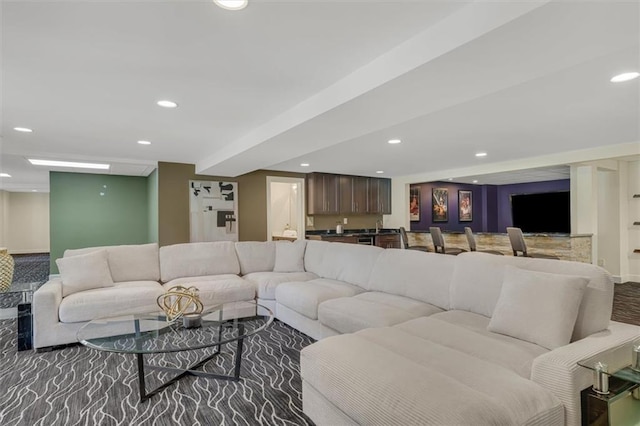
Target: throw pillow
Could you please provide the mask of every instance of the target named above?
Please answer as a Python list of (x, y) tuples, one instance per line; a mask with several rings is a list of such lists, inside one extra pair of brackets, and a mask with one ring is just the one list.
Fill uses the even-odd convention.
[(280, 241), (276, 242), (276, 255), (274, 268), (274, 272), (304, 272), (304, 255), (306, 244), (306, 240), (298, 240), (294, 242)]
[(487, 330), (506, 335), (537, 344), (551, 350), (569, 343), (577, 317), (579, 308), (589, 280), (585, 277), (548, 273), (521, 269), (511, 266), (506, 266), (504, 272), (504, 278), (501, 292)]
[(109, 268), (107, 251), (103, 249), (80, 255), (60, 258), (56, 260), (62, 279), (62, 292), (64, 297), (77, 292), (98, 288), (113, 286), (114, 284)]

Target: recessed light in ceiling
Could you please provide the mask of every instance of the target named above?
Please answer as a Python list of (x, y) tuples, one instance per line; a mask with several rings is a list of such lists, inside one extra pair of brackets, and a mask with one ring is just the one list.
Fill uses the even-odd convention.
[(151, 145), (151, 142), (149, 141), (143, 140), (139, 140), (137, 143), (141, 145)]
[(4, 177), (9, 178), (11, 177), (11, 175), (7, 173), (0, 173), (0, 177)]
[(381, 170), (379, 170), (375, 172), (378, 174), (382, 174), (385, 172)]
[(169, 100), (161, 100), (157, 102), (157, 105), (167, 108), (175, 108), (179, 105), (177, 103)]
[(387, 141), (389, 142), (387, 143), (392, 144), (400, 144), (402, 141), (399, 139), (392, 139)]
[(474, 155), (477, 157), (486, 157), (487, 155), (487, 153), (485, 152), (479, 152)]
[(449, 181), (453, 181), (453, 178), (448, 178)]
[(78, 162), (64, 161), (50, 160), (32, 159), (28, 159), (29, 162), (34, 165), (45, 166), (57, 167), (74, 168), (80, 168), (95, 169), (108, 170), (111, 166), (108, 164), (90, 163)]
[(31, 192), (37, 192), (37, 190), (36, 189), (32, 189)]
[(224, 9), (231, 10), (240, 10), (245, 8), (248, 4), (248, 0), (213, 0), (215, 4)]
[(303, 167), (309, 167), (310, 164), (308, 163), (301, 163), (300, 166)]
[(474, 184), (479, 182), (477, 181), (479, 180), (473, 180), (472, 183), (474, 183)]
[(33, 130), (29, 128), (21, 127), (14, 127), (14, 130), (20, 132), (30, 133), (34, 131)]
[(619, 82), (623, 82), (627, 81), (632, 80), (639, 77), (640, 73), (638, 72), (626, 72), (628, 73), (623, 73), (615, 76), (610, 79), (610, 81), (615, 83)]

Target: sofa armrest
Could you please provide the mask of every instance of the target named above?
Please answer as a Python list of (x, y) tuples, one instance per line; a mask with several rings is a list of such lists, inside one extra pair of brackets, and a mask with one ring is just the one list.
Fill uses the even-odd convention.
[(47, 282), (34, 292), (32, 304), (33, 320), (33, 337), (34, 347), (37, 348), (44, 346), (37, 343), (42, 340), (42, 336), (45, 336), (52, 331), (54, 327), (59, 321), (59, 308), (63, 298), (62, 293), (62, 280), (58, 278)]
[(634, 340), (640, 338), (640, 327), (612, 321), (608, 329), (591, 335), (587, 337), (541, 355), (534, 360), (531, 373), (531, 380), (539, 384), (557, 397), (563, 404), (565, 408), (565, 424), (569, 426), (573, 425), (580, 426), (581, 418), (581, 410), (580, 391), (592, 385), (593, 377), (592, 373), (589, 369), (579, 366), (577, 362), (606, 350)]

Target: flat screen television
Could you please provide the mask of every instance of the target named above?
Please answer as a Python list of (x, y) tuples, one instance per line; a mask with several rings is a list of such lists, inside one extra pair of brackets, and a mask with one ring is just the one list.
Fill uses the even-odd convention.
[(513, 226), (521, 228), (523, 232), (536, 233), (570, 233), (570, 191), (524, 194), (511, 194), (511, 207)]

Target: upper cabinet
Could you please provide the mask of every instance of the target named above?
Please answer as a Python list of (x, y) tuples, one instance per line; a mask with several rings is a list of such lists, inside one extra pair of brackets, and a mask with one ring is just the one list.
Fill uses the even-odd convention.
[(321, 173), (312, 173), (307, 175), (306, 181), (307, 191), (307, 215), (328, 214), (339, 214), (340, 175)]
[(338, 175), (323, 173), (312, 173), (307, 175), (307, 215), (363, 214), (391, 214), (391, 180), (383, 178), (373, 178), (358, 176)]
[(350, 176), (344, 175), (340, 177), (340, 214), (368, 214), (368, 184), (369, 178), (357, 176)]
[(376, 214), (391, 214), (391, 180), (383, 178), (369, 178), (368, 197), (368, 207), (369, 213)]

